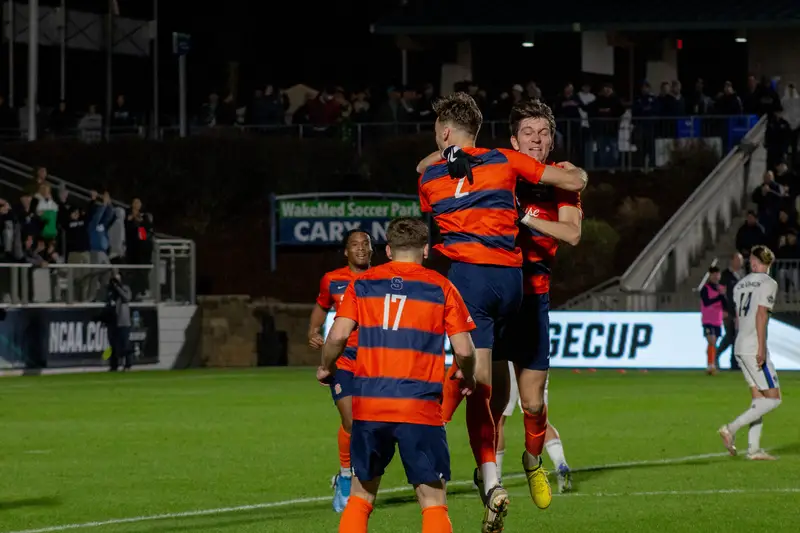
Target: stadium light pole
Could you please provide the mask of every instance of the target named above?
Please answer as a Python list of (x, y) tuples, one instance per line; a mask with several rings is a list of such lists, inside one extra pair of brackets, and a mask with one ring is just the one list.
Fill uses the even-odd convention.
[(152, 52), (153, 80), (153, 134), (154, 138), (158, 138), (160, 117), (159, 94), (159, 58), (158, 35), (158, 0), (153, 0), (153, 18), (151, 26)]
[(14, 0), (10, 0), (7, 4), (8, 13), (6, 18), (7, 24), (8, 60), (8, 102), (9, 108), (14, 108), (14, 50), (16, 39), (15, 16), (16, 10)]
[(62, 101), (66, 100), (66, 33), (67, 27), (66, 0), (61, 0), (58, 17), (60, 49), (60, 98)]
[(37, 140), (37, 125), (36, 120), (37, 116), (38, 62), (39, 26), (39, 5), (38, 0), (29, 0), (29, 8), (28, 71), (28, 138), (29, 142)]

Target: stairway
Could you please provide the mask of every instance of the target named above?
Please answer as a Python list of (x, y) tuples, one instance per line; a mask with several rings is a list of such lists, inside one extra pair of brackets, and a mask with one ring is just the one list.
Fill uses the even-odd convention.
[(730, 259), (736, 251), (735, 241), (737, 232), (745, 221), (745, 216), (741, 215), (732, 219), (730, 227), (726, 232), (719, 234), (715, 245), (705, 253), (697, 264), (691, 268), (689, 275), (682, 285), (678, 287), (677, 293), (687, 293), (697, 289), (711, 264), (714, 259), (718, 261), (717, 265), (721, 269), (727, 268)]

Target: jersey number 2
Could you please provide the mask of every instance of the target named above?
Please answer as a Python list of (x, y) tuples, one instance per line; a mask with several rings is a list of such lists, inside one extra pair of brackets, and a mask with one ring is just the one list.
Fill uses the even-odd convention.
[(467, 196), (469, 193), (469, 191), (462, 192), (462, 189), (464, 185), (467, 178), (465, 177), (459, 179), (455, 193), (454, 197), (457, 198), (461, 198)]
[(739, 317), (747, 316), (749, 311), (751, 303), (752, 292), (749, 292), (740, 294), (738, 312)]
[[(384, 331), (390, 329), (394, 331), (398, 331), (400, 322), (407, 296), (405, 295), (392, 294), (386, 293), (384, 303), (383, 327)], [(391, 304), (399, 302), (393, 323), (389, 328), (391, 309)]]

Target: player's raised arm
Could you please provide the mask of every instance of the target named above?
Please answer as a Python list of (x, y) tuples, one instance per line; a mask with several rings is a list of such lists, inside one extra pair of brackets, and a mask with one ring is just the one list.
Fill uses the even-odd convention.
[(442, 156), (441, 151), (438, 150), (433, 152), (421, 160), (418, 164), (416, 168), (417, 173), (420, 174), (424, 173), (426, 169), (430, 166), (439, 162), (443, 160)]
[(521, 222), (528, 227), (549, 236), (569, 244), (575, 246), (580, 242), (581, 236), (582, 211), (580, 205), (580, 198), (578, 193), (571, 193), (565, 191), (558, 203), (558, 221), (552, 221), (534, 217), (532, 212), (528, 212), (522, 217)]
[(562, 162), (555, 166), (547, 166), (541, 177), (541, 183), (552, 185), (563, 190), (579, 192), (585, 189), (588, 182), (588, 175), (584, 170), (577, 167), (568, 162)]

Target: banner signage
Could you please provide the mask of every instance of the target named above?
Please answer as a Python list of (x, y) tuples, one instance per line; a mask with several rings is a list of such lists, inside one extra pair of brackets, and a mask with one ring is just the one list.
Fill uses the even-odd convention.
[[(7, 311), (0, 324), (0, 366), (16, 368), (99, 366), (109, 364), (101, 358), (109, 343), (108, 329), (104, 319), (104, 307), (63, 307), (53, 308), (37, 307), (33, 308), (15, 308)], [(158, 310), (153, 306), (131, 306), (131, 327), (129, 331), (129, 347), (134, 358), (134, 364), (150, 364), (159, 362)]]
[(362, 200), (352, 199), (286, 200), (278, 199), (276, 203), (279, 231), (279, 244), (314, 245), (339, 245), (344, 235), (351, 229), (364, 229), (371, 235), (374, 242), (385, 242), (386, 227), (391, 220), (398, 217), (418, 217), (422, 216), (418, 200), (389, 198)]
[[(706, 341), (704, 337), (699, 312), (676, 313), (600, 312), (563, 312), (555, 311), (550, 313), (550, 363), (553, 368), (668, 369), (696, 369), (701, 370), (706, 368)], [(777, 370), (800, 370), (800, 330), (773, 318), (769, 321), (768, 334), (768, 348), (771, 359)], [(730, 351), (720, 357), (720, 366), (724, 369), (730, 367)], [(334, 314), (330, 313), (325, 324), (326, 336), (334, 318)], [(446, 342), (447, 364), (451, 364), (450, 344)]]

